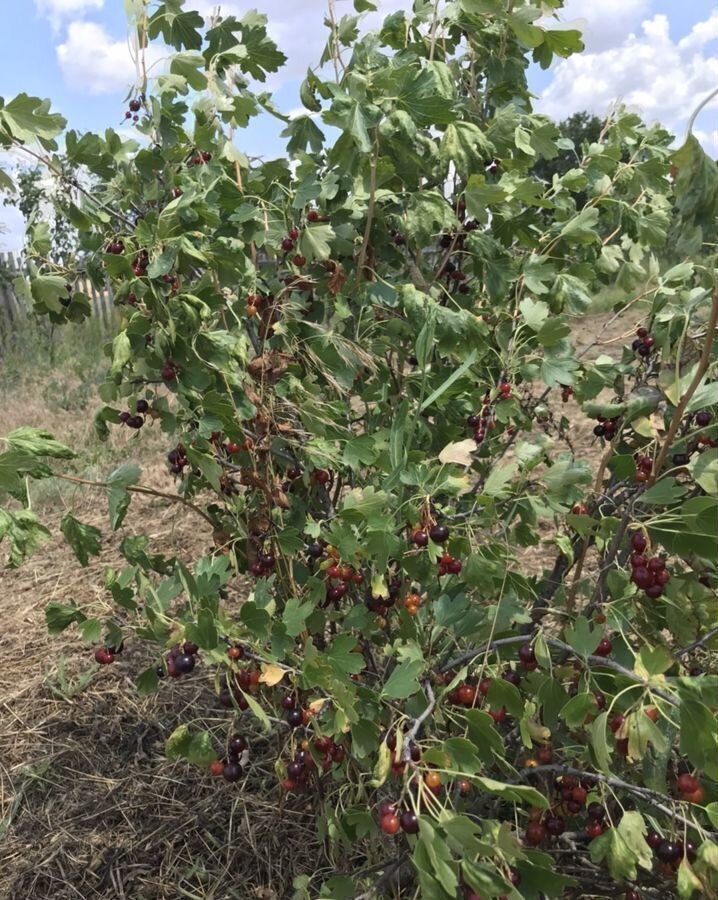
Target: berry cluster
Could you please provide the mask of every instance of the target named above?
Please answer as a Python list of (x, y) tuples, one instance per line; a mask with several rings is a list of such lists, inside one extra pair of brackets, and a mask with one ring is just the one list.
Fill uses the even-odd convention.
[(122, 652), (123, 648), (123, 643), (116, 647), (109, 647), (105, 646), (97, 648), (94, 653), (94, 660), (100, 665), (111, 665), (115, 660), (116, 656)]
[(636, 471), (635, 480), (641, 483), (646, 482), (652, 473), (654, 461), (652, 457), (643, 455), (638, 455), (636, 459)]
[(210, 162), (212, 158), (211, 152), (206, 151), (197, 151), (192, 157), (189, 164), (195, 166), (200, 165), (204, 165)]
[[(291, 792), (305, 789), (317, 764), (311, 751), (311, 744), (307, 741), (303, 741), (301, 746), (295, 753), (293, 759), (286, 764), (287, 777), (280, 783), (282, 787), (286, 792)], [(344, 761), (346, 753), (343, 747), (337, 744), (329, 737), (317, 736), (312, 745), (321, 758), (321, 764), (323, 772), (328, 772), (335, 765), (339, 765)]]
[(379, 826), (384, 833), (392, 836), (397, 834), (401, 830), (408, 834), (417, 834), (419, 830), (419, 820), (415, 813), (410, 809), (406, 809), (399, 813), (397, 805), (388, 801), (384, 801), (379, 804), (377, 815)]
[(283, 252), (287, 253), (294, 250), (296, 241), (299, 237), (299, 230), (295, 227), (293, 227), (288, 230), (287, 236), (281, 241), (281, 248)]
[(326, 569), (327, 587), (326, 599), (328, 603), (336, 603), (344, 597), (352, 583), (359, 585), (363, 583), (363, 575), (350, 565), (343, 566), (336, 562), (334, 562)]
[(139, 114), (141, 107), (141, 102), (139, 98), (134, 98), (128, 102), (128, 108), (125, 113), (125, 119), (131, 119), (136, 123), (139, 119)]
[(133, 258), (132, 267), (133, 272), (136, 277), (141, 277), (145, 276), (149, 265), (149, 255), (146, 250), (142, 250)]
[(421, 597), (418, 593), (412, 592), (406, 596), (403, 602), (404, 608), (410, 616), (415, 617), (423, 602)]
[(665, 559), (659, 556), (646, 557), (645, 552), (648, 547), (648, 540), (643, 532), (635, 532), (630, 539), (631, 552), (630, 562), (632, 570), (631, 579), (638, 588), (644, 591), (647, 597), (651, 599), (656, 599), (662, 596), (664, 589), (670, 578)]
[(483, 397), (481, 409), (479, 413), (470, 415), (467, 419), (467, 424), (469, 428), (473, 429), (473, 436), (478, 446), (485, 440), (487, 432), (495, 429), (496, 425), (493, 416), (490, 394), (487, 392)]
[[(165, 660), (166, 672), (171, 678), (178, 678), (193, 671), (196, 664), (196, 660), (199, 649), (196, 644), (190, 642), (186, 642), (182, 645), (174, 645), (170, 650)], [(163, 677), (165, 673), (165, 668), (161, 664), (157, 669), (158, 676)]]
[(107, 244), (105, 248), (105, 252), (110, 255), (121, 255), (125, 252), (125, 247), (124, 242), (120, 239), (114, 240)]
[(173, 474), (182, 475), (184, 469), (188, 464), (185, 447), (181, 444), (168, 452), (167, 457), (170, 466), (170, 470)]
[(390, 579), (388, 586), (388, 593), (386, 597), (382, 596), (372, 596), (367, 599), (367, 607), (373, 612), (382, 617), (386, 616), (389, 609), (394, 606), (401, 591), (402, 583), (400, 578), (395, 576)]
[[(224, 448), (225, 452), (230, 456), (236, 455), (242, 451), (251, 452), (254, 447), (254, 441), (248, 437), (243, 440), (241, 444), (231, 441), (226, 444)], [(214, 433), (213, 434), (213, 440), (214, 438)]]
[(697, 848), (693, 841), (689, 839), (685, 841), (665, 838), (656, 831), (650, 831), (646, 837), (646, 841), (653, 851), (661, 866), (662, 874), (671, 875), (677, 870), (684, 856), (691, 863), (697, 859)]
[(646, 327), (639, 327), (636, 332), (636, 337), (632, 344), (632, 349), (642, 357), (649, 357), (653, 351), (655, 342), (653, 338)]
[(255, 560), (251, 564), (250, 568), (251, 574), (258, 578), (270, 576), (273, 572), (276, 564), (276, 556), (270, 551), (260, 552)]
[(261, 295), (254, 294), (250, 294), (247, 298), (245, 310), (245, 315), (249, 318), (253, 318), (259, 316), (259, 309), (262, 299)]
[(437, 544), (443, 544), (448, 540), (450, 532), (447, 526), (436, 524), (431, 526), (428, 532), (424, 529), (419, 529), (413, 532), (412, 537), (412, 542), (418, 547), (428, 547), (429, 539)]
[[(447, 698), (452, 704), (471, 708), (483, 705), (492, 684), (492, 678), (486, 677), (477, 684), (473, 679), (468, 679), (449, 693)], [(503, 722), (507, 719), (507, 710), (503, 707), (496, 709), (489, 708), (486, 710), (497, 725)], [(513, 683), (520, 682), (520, 677), (509, 669), (509, 678), (505, 672), (502, 678)]]
[(145, 399), (141, 399), (136, 402), (136, 413), (134, 414), (130, 411), (123, 411), (119, 413), (120, 422), (133, 429), (140, 429), (146, 420), (142, 417), (149, 411), (149, 404)]
[(239, 734), (235, 734), (230, 737), (228, 744), (227, 757), (222, 760), (214, 760), (209, 767), (210, 774), (215, 777), (222, 777), (230, 783), (237, 782), (243, 773), (243, 761), (245, 765), (248, 754), (248, 744), (246, 738)]
[[(227, 709), (234, 706), (243, 711), (250, 707), (244, 693), (257, 694), (260, 688), (261, 671), (256, 666), (250, 665), (235, 672), (231, 687), (225, 683), (220, 690), (218, 698), (220, 705)], [(233, 661), (238, 661), (244, 657), (244, 649), (240, 646), (233, 646), (228, 648), (227, 655)]]
[(702, 804), (705, 798), (705, 792), (698, 778), (690, 773), (683, 773), (677, 777), (675, 787), (680, 799), (691, 803)]
[(597, 416), (598, 424), (594, 427), (593, 432), (597, 437), (601, 437), (610, 442), (614, 438), (620, 427), (621, 423), (620, 417), (616, 417), (609, 419), (602, 416)]
[(512, 388), (511, 384), (503, 380), (499, 385), (499, 400), (508, 400), (512, 399)]

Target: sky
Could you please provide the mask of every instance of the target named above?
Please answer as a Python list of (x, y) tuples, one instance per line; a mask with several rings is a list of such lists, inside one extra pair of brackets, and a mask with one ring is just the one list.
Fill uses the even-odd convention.
[[(618, 98), (650, 121), (659, 121), (682, 140), (688, 116), (703, 96), (718, 86), (718, 3), (714, 0), (568, 0), (560, 14), (561, 24), (582, 30), (587, 51), (570, 59), (555, 62), (548, 72), (532, 66), (529, 85), (536, 96), (536, 109), (559, 121), (576, 111), (587, 110), (602, 116)], [(128, 46), (123, 0), (3, 0), (4, 37), (0, 57), (0, 95), (7, 100), (22, 91), (52, 100), (53, 106), (79, 131), (121, 127), (127, 94), (136, 77)], [(278, 107), (288, 114), (298, 108), (298, 87), (308, 68), (318, 60), (327, 35), (323, 23), (327, 0), (223, 0), (222, 13), (239, 15), (256, 6), (268, 16), (271, 35), (288, 57), (288, 64), (267, 84)], [(282, 154), (281, 122), (266, 115), (256, 118), (242, 136), (242, 148), (252, 156), (274, 157)], [(718, 101), (714, 101), (700, 116), (693, 131), (713, 156), (718, 158)], [(22, 244), (22, 220), (14, 210), (0, 206), (0, 250), (17, 250)], [(411, 0), (378, 0), (379, 14), (370, 14), (365, 24), (369, 28), (384, 15), (410, 6)], [(208, 16), (218, 5), (210, 0), (186, 0), (185, 6)], [(353, 13), (352, 0), (336, 0), (339, 15)]]

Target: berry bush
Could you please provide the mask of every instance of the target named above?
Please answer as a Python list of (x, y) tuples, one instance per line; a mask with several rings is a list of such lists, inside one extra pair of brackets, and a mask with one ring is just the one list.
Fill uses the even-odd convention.
[[(196, 719), (172, 733), (165, 751), (240, 789), (257, 727), (277, 732), (276, 802), (311, 804), (322, 841), (358, 848), (367, 865), (306, 889), (308, 897), (484, 898), (718, 896), (718, 671), (710, 651), (718, 641), (718, 365), (715, 249), (718, 170), (691, 134), (677, 151), (669, 134), (619, 107), (607, 118), (597, 143), (574, 148), (575, 166), (548, 184), (534, 170), (568, 147), (552, 122), (532, 111), (525, 70), (582, 51), (580, 35), (541, 18), (563, 1), (416, 0), (413, 12), (392, 14), (374, 33), (361, 30), (371, 0), (354, 0), (356, 15), (329, 18), (325, 53), (300, 86), (305, 114), (288, 119), (260, 87), (285, 61), (259, 13), (204, 21), (179, 0), (128, 5), (140, 76), (123, 112), (138, 139), (74, 132), (46, 101), (23, 94), (0, 105), (0, 146), (32, 155), (60, 180), (57, 208), (79, 232), (81, 252), (75, 262), (49, 263), (47, 231), (35, 223), (28, 233), (29, 280), (17, 282), (39, 314), (71, 324), (90, 314), (89, 298), (73, 288), (80, 274), (113, 286), (119, 318), (95, 422), (100, 437), (112, 429), (161, 430), (173, 492), (148, 484), (131, 460), (90, 486), (106, 494), (112, 530), (131, 520), (133, 493), (159, 494), (194, 516), (207, 551), (191, 565), (154, 552), (139, 520), (120, 546), (127, 564), (104, 579), (116, 613), (99, 622), (74, 605), (47, 605), (50, 632), (78, 626), (100, 666), (118, 665), (125, 642), (152, 647), (153, 663), (137, 674), (137, 690), (146, 694), (193, 673), (210, 678), (227, 725), (203, 730)], [(0, 531), (15, 567), (48, 535), (31, 508), (29, 490), (37, 478), (78, 479), (69, 449), (43, 430), (23, 428), (6, 435), (0, 457)], [(575, 350), (596, 293), (615, 285), (627, 296), (615, 311), (633, 323), (618, 354), (591, 353), (602, 337)], [(241, 130), (263, 110), (283, 121), (287, 157), (263, 162), (240, 150)], [(101, 532), (67, 513), (60, 527), (81, 565), (101, 551)], [(596, 422), (590, 454), (574, 452), (570, 432), (579, 416)], [(153, 39), (172, 49), (150, 81), (143, 59)], [(77, 177), (64, 175), (55, 156), (60, 138)]]

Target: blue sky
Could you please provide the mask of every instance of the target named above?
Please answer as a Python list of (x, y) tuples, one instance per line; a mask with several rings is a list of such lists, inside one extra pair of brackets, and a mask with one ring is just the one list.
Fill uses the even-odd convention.
[[(531, 81), (539, 109), (558, 119), (583, 108), (601, 114), (619, 97), (650, 120), (659, 120), (680, 135), (686, 118), (699, 99), (718, 84), (718, 8), (713, 0), (568, 0), (561, 19), (584, 31), (587, 53), (559, 63), (549, 71), (532, 70)], [(0, 61), (0, 95), (7, 99), (21, 91), (52, 99), (53, 105), (80, 131), (122, 126), (123, 100), (135, 77), (126, 42), (127, 34), (123, 0), (16, 0), (3, 4), (4, 41)], [(289, 58), (285, 73), (271, 80), (276, 103), (286, 113), (298, 107), (297, 88), (306, 68), (318, 58), (326, 36), (322, 23), (327, 0), (255, 0), (224, 0), (222, 11), (240, 13), (255, 5), (268, 14), (272, 35)], [(263, 116), (242, 137), (242, 148), (253, 156), (281, 154), (280, 122)], [(711, 152), (718, 156), (718, 104), (705, 110), (698, 123), (698, 134)], [(0, 249), (17, 249), (21, 242), (21, 224), (11, 211), (0, 207), (0, 222), (6, 225), (6, 234), (0, 233)], [(407, 6), (410, 0), (378, 0), (382, 14)], [(207, 14), (217, 5), (209, 0), (186, 0), (186, 6)], [(339, 15), (352, 12), (351, 0), (337, 0)]]

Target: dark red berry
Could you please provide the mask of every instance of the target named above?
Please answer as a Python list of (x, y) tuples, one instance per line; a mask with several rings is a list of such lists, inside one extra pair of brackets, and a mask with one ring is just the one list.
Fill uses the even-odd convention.
[(429, 536), (434, 543), (441, 544), (447, 541), (449, 537), (449, 531), (448, 527), (444, 525), (436, 524), (429, 530)]
[(412, 536), (412, 540), (415, 545), (420, 547), (424, 547), (428, 545), (428, 536), (425, 531), (421, 530), (416, 530)]
[(674, 842), (664, 838), (658, 845), (656, 849), (656, 855), (660, 861), (670, 864), (679, 860), (681, 856), (681, 848)]
[(242, 767), (237, 763), (231, 762), (227, 762), (224, 767), (223, 773), (222, 773), (225, 780), (232, 783), (237, 781), (241, 778), (242, 772)]
[(610, 640), (606, 639), (602, 639), (599, 643), (595, 651), (594, 650), (594, 655), (604, 657), (608, 657), (611, 653), (613, 648)]
[(417, 834), (419, 830), (419, 821), (416, 815), (413, 811), (407, 810), (401, 814), (400, 821), (401, 829), (408, 834)]

